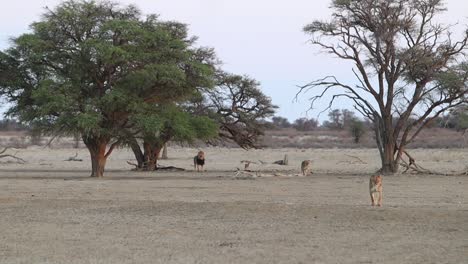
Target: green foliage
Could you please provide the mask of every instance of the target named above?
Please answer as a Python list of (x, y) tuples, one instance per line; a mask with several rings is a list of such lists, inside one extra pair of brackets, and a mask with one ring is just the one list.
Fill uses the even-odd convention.
[(202, 117), (192, 116), (190, 114), (190, 121), (192, 129), (196, 132), (196, 138), (198, 139), (205, 140), (209, 140), (217, 137), (218, 133), (218, 124), (213, 120), (207, 117), (201, 116)]
[[(14, 105), (7, 114), (17, 117), (24, 122), (33, 122), (41, 125), (43, 129), (53, 133), (104, 135), (108, 137), (121, 137), (133, 120), (139, 120), (136, 124), (146, 130), (153, 128), (160, 129), (163, 123), (159, 114), (146, 111), (155, 104), (181, 101), (185, 100), (199, 87), (212, 87), (215, 60), (213, 50), (193, 47), (195, 38), (189, 38), (187, 31), (187, 26), (181, 23), (161, 21), (154, 15), (143, 17), (138, 9), (133, 6), (122, 7), (112, 2), (100, 1), (69, 0), (62, 3), (53, 10), (46, 10), (41, 20), (30, 25), (33, 32), (14, 38), (12, 48), (0, 53), (0, 90)], [(192, 137), (180, 127), (182, 137), (188, 138)]]
[[(205, 140), (211, 139), (217, 136), (218, 128), (216, 122), (209, 118), (204, 116), (194, 116), (177, 105), (171, 104), (167, 105), (155, 106), (146, 112), (135, 115), (132, 119), (134, 129), (138, 130), (141, 137), (148, 143), (156, 144), (161, 146), (171, 140), (177, 142), (184, 142), (193, 143), (196, 139)], [(147, 114), (152, 111), (155, 114)]]
[(458, 116), (458, 126), (460, 130), (464, 129), (468, 129), (468, 113), (463, 113)]
[(452, 96), (457, 96), (462, 95), (467, 93), (468, 71), (468, 63), (465, 62), (451, 67), (444, 71), (439, 73), (436, 77), (436, 82), (438, 86), (437, 91), (441, 93), (446, 93)]

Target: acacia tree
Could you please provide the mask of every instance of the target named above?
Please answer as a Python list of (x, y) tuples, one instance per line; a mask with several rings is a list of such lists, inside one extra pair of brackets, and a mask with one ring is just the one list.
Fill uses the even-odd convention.
[(304, 28), (305, 33), (311, 34), (311, 43), (340, 59), (354, 63), (353, 73), (357, 81), (356, 85), (343, 83), (333, 76), (329, 76), (302, 86), (300, 92), (305, 92), (312, 88), (322, 88), (321, 92), (311, 98), (312, 105), (325, 94), (334, 88), (340, 91), (334, 94), (328, 108), (332, 106), (335, 99), (343, 97), (353, 100), (355, 109), (374, 123), (375, 136), (381, 159), (383, 173), (394, 173), (398, 170), (399, 162), (407, 147), (427, 124), (444, 112), (466, 101), (468, 72), (468, 65), (464, 60), (467, 42), (468, 31), (463, 33), (461, 39), (457, 41), (452, 38), (451, 27), (437, 23), (435, 19), (438, 14), (444, 11), (442, 0), (334, 0), (331, 6), (333, 12), (331, 21), (315, 21)]
[(182, 100), (198, 86), (208, 87), (212, 85), (213, 69), (212, 50), (194, 47), (195, 39), (188, 36), (186, 25), (175, 22), (160, 21), (155, 15), (142, 16), (139, 10), (133, 6), (122, 7), (112, 2), (100, 1), (71, 0), (62, 3), (53, 10), (47, 9), (41, 20), (31, 25), (31, 32), (14, 39), (12, 47), (0, 54), (0, 87), (2, 92), (14, 104), (8, 113), (25, 122), (40, 124), (45, 132), (71, 135), (79, 133), (90, 153), (92, 164), (92, 176), (103, 177), (106, 160), (114, 148), (127, 138), (129, 129), (147, 106)]
[(218, 137), (216, 141), (211, 141), (212, 145), (220, 141), (233, 142), (244, 149), (255, 148), (259, 147), (258, 142), (268, 125), (263, 119), (273, 116), (277, 107), (271, 103), (271, 99), (262, 92), (257, 81), (249, 77), (222, 72), (218, 72), (216, 79), (216, 88), (209, 90), (204, 90), (193, 98), (187, 106), (188, 111), (195, 115), (206, 116), (215, 121), (218, 127)]

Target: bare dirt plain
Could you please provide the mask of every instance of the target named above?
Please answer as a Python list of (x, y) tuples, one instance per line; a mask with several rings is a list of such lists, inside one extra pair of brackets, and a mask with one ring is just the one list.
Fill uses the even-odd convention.
[[(384, 177), (384, 207), (372, 209), (368, 192), (368, 176), (379, 168), (377, 150), (318, 149), (301, 151), (293, 149), (244, 151), (237, 149), (207, 148), (207, 172), (130, 172), (126, 161), (133, 158), (128, 150), (119, 150), (110, 157), (105, 179), (89, 179), (87, 150), (80, 149), (77, 156), (85, 162), (67, 162), (63, 160), (75, 154), (74, 149), (45, 149), (37, 147), (18, 151), (17, 155), (27, 160), (26, 165), (15, 164), (6, 159), (0, 161), (0, 263), (250, 263), (468, 263), (468, 176), (402, 175)], [(429, 169), (450, 173), (466, 170), (468, 159), (468, 149), (442, 150), (411, 150), (419, 164)], [(233, 171), (242, 159), (270, 161), (281, 159), (286, 152), (289, 156), (290, 166), (252, 164), (252, 169), (283, 176), (248, 179), (235, 179)], [(191, 159), (196, 153), (195, 149), (172, 148), (169, 152), (171, 158), (161, 163), (191, 169)], [(308, 177), (286, 176), (298, 173), (300, 161), (307, 158), (314, 159), (314, 174)]]

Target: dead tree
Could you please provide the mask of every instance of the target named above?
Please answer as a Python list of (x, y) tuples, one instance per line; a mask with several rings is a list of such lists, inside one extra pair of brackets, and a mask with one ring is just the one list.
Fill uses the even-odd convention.
[(337, 89), (325, 111), (331, 108), (337, 98), (346, 98), (352, 101), (356, 110), (374, 123), (375, 136), (381, 159), (383, 173), (393, 173), (397, 172), (403, 150), (416, 138), (423, 128), (442, 113), (465, 102), (467, 97), (468, 64), (464, 56), (467, 45), (468, 31), (464, 32), (460, 40), (453, 40), (451, 32), (451, 27), (437, 23), (434, 17), (445, 9), (441, 0), (422, 0), (418, 1), (384, 0), (340, 1), (334, 0), (331, 7), (334, 11), (329, 22), (315, 21), (304, 28), (305, 32), (311, 35), (311, 43), (316, 46), (340, 59), (352, 62), (354, 66), (352, 71), (357, 81), (357, 85), (350, 85), (340, 81), (335, 76), (329, 76), (301, 86), (297, 96), (314, 88), (320, 88), (320, 92), (310, 97), (312, 109), (315, 102), (333, 90)]

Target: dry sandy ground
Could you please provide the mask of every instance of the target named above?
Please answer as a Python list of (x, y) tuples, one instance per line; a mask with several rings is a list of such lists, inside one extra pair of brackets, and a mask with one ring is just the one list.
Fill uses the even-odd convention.
[[(371, 208), (368, 192), (368, 177), (378, 166), (378, 153), (374, 150), (259, 150), (246, 152), (238, 149), (207, 149), (207, 172), (160, 172), (146, 173), (130, 172), (125, 160), (131, 160), (131, 152), (119, 150), (111, 156), (105, 179), (88, 179), (88, 157), (85, 150), (79, 150), (78, 155), (85, 162), (68, 162), (62, 161), (76, 153), (74, 149), (53, 150), (37, 148), (18, 151), (17, 155), (29, 161), (23, 165), (13, 164), (3, 158), (0, 164), (0, 263), (259, 263), (468, 263), (468, 176), (398, 175), (384, 177), (384, 207)], [(254, 164), (253, 169), (289, 175), (297, 173), (300, 161), (308, 157), (314, 160), (314, 175), (307, 177), (263, 177), (243, 180), (234, 178), (232, 170), (242, 165), (238, 162), (243, 159), (270, 161), (281, 159), (286, 152), (289, 156), (290, 166)], [(412, 154), (421, 165), (430, 169), (451, 173), (464, 170), (468, 163), (468, 150), (412, 150)], [(170, 159), (162, 163), (191, 169), (191, 161), (196, 149), (170, 149)]]

